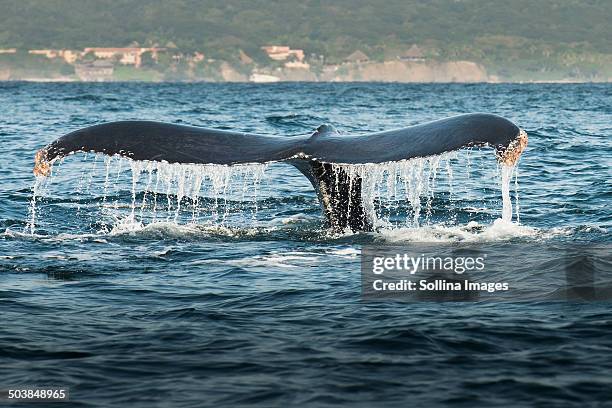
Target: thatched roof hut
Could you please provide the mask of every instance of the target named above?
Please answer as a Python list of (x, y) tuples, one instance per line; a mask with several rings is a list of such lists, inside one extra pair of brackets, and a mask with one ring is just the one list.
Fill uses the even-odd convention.
[(360, 50), (356, 50), (351, 54), (347, 57), (345, 58), (344, 62), (353, 63), (360, 63), (369, 61), (369, 57), (364, 53)]

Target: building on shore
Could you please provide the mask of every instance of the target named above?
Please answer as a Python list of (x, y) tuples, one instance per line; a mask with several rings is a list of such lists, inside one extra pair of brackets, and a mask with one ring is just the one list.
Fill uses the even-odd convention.
[(285, 68), (302, 69), (309, 69), (311, 65), (306, 62), (302, 61), (297, 61), (293, 60), (295, 61), (288, 61), (284, 63)]
[(369, 58), (365, 53), (360, 50), (356, 50), (347, 57), (344, 60), (345, 63), (364, 63), (369, 62)]
[(28, 53), (32, 55), (40, 55), (50, 59), (54, 58), (58, 58), (60, 55), (61, 50), (51, 49), (32, 49), (34, 50), (29, 50)]
[[(158, 53), (166, 48), (150, 47), (135, 47), (87, 47), (82, 51), (66, 49), (37, 49), (29, 50), (28, 53), (32, 55), (39, 55), (50, 59), (61, 58), (70, 64), (75, 64), (79, 59), (87, 54), (93, 55), (95, 58), (105, 60), (112, 60), (124, 65), (132, 65), (136, 67), (140, 67), (142, 63), (142, 55), (148, 52), (151, 53), (151, 57), (156, 61), (158, 60)], [(194, 53), (194, 59), (198, 60), (203, 60), (205, 56), (201, 53)], [(5, 50), (0, 50), (0, 53), (15, 53), (16, 49), (7, 49)]]
[(83, 52), (75, 50), (62, 50), (62, 54), (61, 55), (64, 60), (68, 63), (70, 64), (74, 64), (83, 54)]
[(397, 56), (400, 61), (421, 62), (426, 60), (424, 52), (417, 44), (413, 44), (410, 48), (403, 53)]
[(252, 73), (249, 78), (250, 83), (251, 82), (258, 83), (270, 83), (277, 82), (281, 79), (278, 77), (273, 75), (260, 73)]
[(49, 59), (59, 58), (64, 59), (68, 64), (73, 64), (84, 54), (81, 52), (76, 50), (64, 49), (34, 49), (27, 52), (32, 55), (39, 55), (44, 56)]
[(113, 62), (101, 60), (97, 60), (90, 63), (81, 63), (75, 65), (75, 72), (78, 77), (83, 81), (96, 82), (101, 82), (111, 80), (114, 72), (114, 67), (112, 63)]
[(268, 56), (270, 58), (277, 61), (285, 61), (291, 59), (301, 62), (304, 60), (305, 54), (302, 49), (292, 49), (288, 46), (270, 45), (272, 46), (267, 46), (261, 47)]
[(192, 58), (191, 56), (191, 61), (195, 63), (201, 62), (204, 61), (205, 57), (205, 54), (200, 52), (196, 52), (198, 51), (194, 52)]
[(109, 60), (115, 60), (121, 64), (126, 65), (133, 65), (136, 67), (140, 67), (142, 62), (142, 55), (147, 52), (150, 52), (153, 59), (157, 61), (159, 52), (165, 50), (162, 48), (152, 47), (148, 48), (138, 47), (121, 47), (117, 48), (95, 47), (89, 47), (84, 49), (83, 54), (93, 54), (96, 58)]

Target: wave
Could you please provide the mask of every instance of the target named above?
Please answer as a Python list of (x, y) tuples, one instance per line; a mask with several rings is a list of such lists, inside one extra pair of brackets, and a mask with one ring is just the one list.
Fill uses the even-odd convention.
[(472, 221), (464, 225), (435, 224), (416, 227), (381, 228), (374, 232), (342, 233), (333, 233), (326, 229), (321, 219), (308, 217), (303, 214), (297, 214), (287, 217), (277, 218), (266, 223), (245, 227), (207, 223), (194, 223), (180, 224), (169, 221), (159, 221), (145, 224), (129, 216), (118, 220), (111, 227), (95, 232), (47, 234), (44, 230), (34, 234), (8, 227), (1, 236), (8, 239), (38, 240), (48, 242), (69, 241), (74, 240), (104, 243), (120, 240), (179, 240), (198, 241), (217, 240), (230, 242), (243, 240), (256, 241), (311, 241), (353, 245), (374, 244), (386, 245), (419, 242), (439, 243), (458, 242), (481, 242), (549, 240), (581, 232), (601, 233), (602, 228), (581, 226), (564, 228), (540, 229), (498, 219), (489, 225)]
[(329, 121), (328, 118), (325, 118), (317, 116), (304, 114), (287, 114), (285, 115), (270, 115), (265, 118), (266, 122), (277, 128), (293, 130), (298, 130), (302, 128), (313, 130), (317, 128), (321, 123), (325, 123)]
[(201, 106), (195, 106), (197, 107), (192, 107), (188, 109), (183, 110), (182, 113), (191, 114), (212, 114), (216, 112), (215, 110)]
[(94, 102), (98, 103), (109, 102), (118, 102), (122, 100), (118, 97), (92, 94), (83, 94), (81, 95), (67, 96), (60, 99), (62, 101), (66, 101), (71, 102), (69, 101), (82, 102)]
[(377, 243), (427, 242), (482, 242), (501, 241), (517, 239), (522, 239), (526, 240), (538, 238), (550, 238), (556, 235), (535, 228), (522, 225), (500, 219), (496, 219), (491, 225), (482, 225), (474, 221), (469, 222), (465, 225), (455, 226), (438, 225), (424, 226), (416, 228), (400, 228), (380, 231), (375, 239)]

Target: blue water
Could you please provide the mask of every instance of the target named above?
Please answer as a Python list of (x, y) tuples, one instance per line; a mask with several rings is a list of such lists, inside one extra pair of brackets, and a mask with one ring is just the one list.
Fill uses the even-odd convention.
[[(612, 86), (607, 84), (486, 85), (324, 84), (54, 84), (0, 83), (0, 388), (33, 385), (70, 386), (72, 406), (190, 407), (211, 406), (451, 405), (458, 406), (603, 406), (612, 400), (612, 316), (609, 302), (363, 302), (360, 295), (360, 248), (366, 244), (410, 245), (414, 241), (522, 243), (534, 248), (554, 243), (609, 244), (611, 223)], [(37, 186), (34, 218), (31, 209), (34, 178), (31, 171), (35, 151), (64, 133), (100, 122), (127, 119), (146, 119), (283, 136), (306, 134), (325, 122), (348, 134), (403, 127), (456, 114), (478, 111), (492, 112), (513, 120), (528, 132), (530, 140), (511, 185), (515, 223), (517, 186), (520, 226), (496, 223), (502, 209), (499, 174), (491, 151), (447, 159), (453, 175), (441, 164), (439, 182), (416, 225), (409, 203), (392, 199), (386, 221), (373, 233), (332, 235), (325, 228), (317, 199), (308, 181), (289, 165), (271, 164), (256, 183), (252, 171), (229, 198), (203, 191), (196, 202), (186, 196), (177, 212), (176, 190), (158, 191), (154, 208), (146, 172), (134, 179), (129, 164), (81, 154), (66, 159), (51, 178)], [(562, 265), (545, 259), (549, 272), (562, 271)]]

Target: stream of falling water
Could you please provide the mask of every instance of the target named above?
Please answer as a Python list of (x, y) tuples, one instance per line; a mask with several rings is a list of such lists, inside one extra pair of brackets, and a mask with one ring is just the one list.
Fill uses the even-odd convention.
[[(175, 223), (187, 222), (196, 223), (204, 216), (212, 225), (225, 226), (228, 217), (239, 218), (243, 223), (252, 224), (257, 221), (259, 186), (268, 165), (264, 164), (234, 165), (236, 166), (175, 164), (135, 161), (117, 157), (104, 157), (104, 173), (97, 179), (94, 174), (99, 161), (95, 156), (91, 172), (81, 171), (76, 194), (93, 194), (100, 212), (117, 220), (122, 217), (117, 215), (120, 209), (124, 209), (123, 220), (140, 227), (144, 222), (165, 221)], [(407, 226), (417, 228), (432, 216), (434, 198), (443, 191), (448, 195), (449, 206), (453, 209), (452, 198), (455, 184), (452, 162), (457, 156), (456, 152), (441, 155), (398, 162), (356, 165), (335, 164), (331, 166), (337, 177), (343, 171), (348, 175), (350, 184), (362, 182), (362, 204), (375, 229), (388, 229)], [(512, 222), (513, 210), (510, 192), (510, 185), (514, 174), (516, 218), (518, 222), (518, 177), (514, 167), (500, 166), (498, 170), (502, 202), (501, 219), (505, 222)], [(53, 175), (46, 179), (38, 177), (33, 185), (26, 230), (34, 235), (38, 214), (37, 207), (49, 184), (53, 184)], [(126, 202), (118, 196), (117, 187), (131, 181), (129, 201), (129, 214), (125, 214)], [(473, 170), (468, 151), (465, 174), (469, 177)], [(81, 200), (76, 199), (77, 216), (81, 211)], [(97, 192), (92, 186), (96, 179), (101, 186)], [(130, 176), (122, 176), (122, 169), (129, 169)], [(482, 184), (488, 181), (479, 179), (476, 183)]]
[(34, 234), (35, 230), (36, 216), (36, 208), (37, 200), (40, 195), (40, 191), (41, 187), (45, 181), (45, 177), (37, 176), (33, 185), (32, 190), (32, 195), (29, 206), (29, 213), (28, 222), (26, 226), (26, 231), (30, 233), (30, 234)]
[[(435, 194), (439, 193), (443, 189), (448, 192), (450, 205), (452, 206), (455, 187), (452, 161), (457, 158), (457, 152), (440, 155), (391, 163), (354, 165), (336, 164), (332, 165), (332, 169), (337, 175), (344, 171), (351, 180), (352, 185), (360, 178), (362, 182), (362, 201), (367, 215), (375, 228), (391, 228), (401, 226), (418, 228), (422, 222), (427, 222), (432, 214), (432, 206)], [(502, 165), (499, 170), (500, 174), (500, 189), (502, 193), (502, 221), (507, 222), (512, 222), (512, 202), (510, 196), (510, 181), (516, 167)], [(402, 221), (393, 223), (391, 219), (394, 211), (400, 213), (401, 207), (408, 207), (409, 213)], [(468, 179), (471, 166), (469, 151), (466, 156), (466, 174)], [(518, 179), (515, 177), (516, 207), (518, 212)], [(335, 180), (342, 179), (336, 175)]]
[[(130, 161), (132, 183), (131, 192), (130, 219), (135, 220), (137, 209), (142, 219), (147, 208), (151, 207), (155, 219), (164, 217), (158, 213), (165, 210), (165, 220), (178, 223), (182, 213), (187, 212), (191, 213), (190, 222), (196, 222), (199, 214), (207, 210), (215, 224), (223, 225), (231, 209), (230, 202), (241, 204), (247, 202), (254, 207), (253, 212), (257, 212), (258, 189), (267, 165), (261, 164), (237, 165), (233, 166), (215, 165), (172, 164), (156, 162), (148, 162)], [(205, 208), (198, 206), (203, 196), (212, 199), (213, 203)], [(160, 204), (158, 198), (160, 194), (164, 194), (166, 201), (165, 206)], [(139, 204), (137, 197), (140, 190), (144, 191)]]
[(510, 194), (510, 182), (514, 168), (514, 166), (501, 166), (501, 181), (502, 201), (503, 205), (502, 212), (502, 220), (506, 222), (511, 222), (512, 218), (512, 204)]
[[(370, 220), (375, 228), (391, 228), (404, 226), (418, 228), (423, 221), (427, 222), (432, 214), (432, 204), (434, 200), (434, 195), (439, 192), (439, 187), (445, 188), (448, 192), (451, 205), (454, 188), (454, 180), (453, 169), (451, 162), (457, 157), (457, 153), (448, 153), (442, 155), (390, 163), (354, 165), (336, 164), (332, 165), (332, 170), (337, 174), (335, 180), (342, 179), (337, 175), (343, 172), (347, 174), (353, 185), (360, 178), (362, 182), (362, 203)], [(510, 185), (512, 174), (516, 175), (514, 183), (517, 221), (518, 223), (518, 177), (514, 166), (501, 165), (499, 169), (500, 175), (500, 187), (502, 198), (502, 222), (512, 222), (513, 207), (510, 195)], [(394, 210), (399, 210), (403, 202), (409, 207), (409, 216), (404, 218), (400, 223), (390, 221)], [(471, 163), (468, 151), (466, 158), (466, 168), (470, 171)], [(443, 181), (444, 186), (438, 186)], [(442, 172), (444, 177), (440, 180)]]

